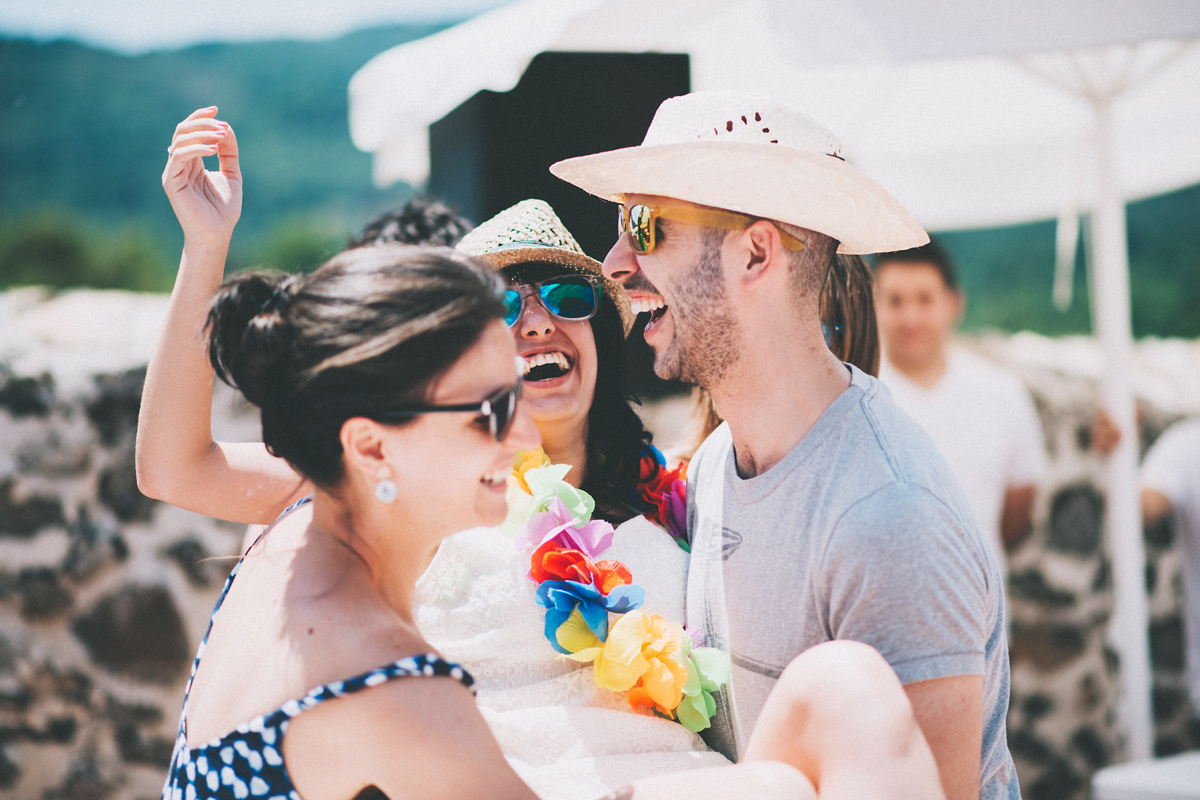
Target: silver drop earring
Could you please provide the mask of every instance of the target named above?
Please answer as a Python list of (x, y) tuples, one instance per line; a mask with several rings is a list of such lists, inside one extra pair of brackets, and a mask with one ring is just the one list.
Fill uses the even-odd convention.
[(385, 504), (389, 504), (395, 501), (398, 495), (397, 485), (391, 479), (381, 479), (376, 484), (374, 490), (374, 494), (379, 501)]

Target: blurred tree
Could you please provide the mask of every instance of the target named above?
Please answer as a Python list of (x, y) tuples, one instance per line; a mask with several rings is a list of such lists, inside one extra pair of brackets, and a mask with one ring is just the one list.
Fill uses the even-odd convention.
[(256, 263), (289, 272), (309, 272), (334, 255), (341, 249), (346, 239), (345, 233), (314, 220), (295, 218), (276, 225), (270, 229), (259, 251)]
[(0, 287), (27, 285), (42, 285), (60, 288), (83, 286), (98, 288), (121, 288), (142, 291), (167, 291), (171, 285), (171, 272), (165, 249), (144, 226), (131, 224), (114, 231), (101, 231), (65, 212), (51, 211), (34, 214), (0, 225)]
[(81, 224), (63, 214), (47, 213), (4, 225), (0, 232), (0, 282), (7, 286), (36, 284), (60, 287), (81, 285), (90, 271), (94, 260), (93, 243), (88, 241)]

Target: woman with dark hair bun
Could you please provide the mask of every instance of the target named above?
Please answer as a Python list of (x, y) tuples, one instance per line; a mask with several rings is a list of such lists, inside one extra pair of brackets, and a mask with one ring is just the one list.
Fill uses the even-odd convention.
[[(577, 323), (598, 312), (593, 281), (537, 279), (504, 287), (490, 265), (455, 251), (387, 245), (345, 251), (307, 277), (247, 273), (220, 284), (225, 254), (240, 209), (241, 181), (233, 132), (209, 107), (178, 125), (162, 181), (186, 236), (179, 274), (143, 396), (137, 455), (139, 487), (150, 496), (186, 499), (186, 508), (229, 519), (273, 521), (229, 575), (190, 677), (164, 799), (282, 797), (328, 800), (379, 798), (534, 798), (527, 775), (555, 796), (588, 796), (596, 786), (616, 787), (621, 798), (941, 797), (934, 765), (893, 672), (873, 649), (851, 643), (829, 642), (802, 655), (785, 673), (747, 747), (746, 763), (699, 769), (724, 759), (702, 751), (691, 731), (712, 690), (715, 659), (662, 620), (637, 608), (654, 590), (632, 585), (625, 565), (558, 547), (555, 530), (591, 538), (585, 548), (620, 538), (599, 519), (583, 524), (595, 507), (551, 466), (522, 454), (525, 469), (512, 473), (518, 452), (533, 449), (539, 438), (526, 407), (539, 403), (541, 419), (578, 419), (574, 391), (595, 380), (595, 344), (583, 330), (519, 354), (510, 327), (532, 307)], [(587, 702), (557, 710), (524, 701), (536, 735), (495, 741), (530, 721), (481, 713), (468, 691), (475, 667), (425, 640), (439, 612), (458, 613), (449, 598), (474, 581), (490, 657), (503, 661), (527, 642), (529, 615), (485, 602), (505, 570), (526, 581), (538, 569), (565, 579), (542, 581), (533, 627), (548, 631), (567, 661), (539, 650), (504, 703), (521, 705), (521, 692), (542, 681)], [(214, 373), (233, 384), (262, 409), (263, 443), (214, 443), (209, 424)], [(547, 515), (568, 514), (522, 566), (507, 557), (513, 542), (496, 530), (526, 478), (527, 506), (545, 501)], [(668, 747), (652, 737), (625, 738), (603, 765), (587, 758), (588, 730), (642, 734), (656, 728), (681, 732)], [(583, 661), (617, 672), (641, 669), (626, 696), (582, 690)], [(630, 619), (651, 635), (627, 664), (603, 641), (634, 641), (618, 631)], [(479, 546), (446, 563), (443, 546), (455, 531), (479, 533)], [(622, 450), (584, 446), (588, 472)], [(517, 402), (531, 375), (553, 374), (533, 400)], [(560, 771), (521, 768), (531, 749)], [(673, 715), (672, 684), (691, 698)], [(202, 157), (216, 154), (221, 171), (205, 172)], [(502, 694), (503, 687), (480, 680), (481, 693)], [(478, 568), (500, 552), (501, 571)], [(495, 664), (484, 656), (477, 665), (486, 676)], [(443, 566), (426, 572), (435, 551)]]

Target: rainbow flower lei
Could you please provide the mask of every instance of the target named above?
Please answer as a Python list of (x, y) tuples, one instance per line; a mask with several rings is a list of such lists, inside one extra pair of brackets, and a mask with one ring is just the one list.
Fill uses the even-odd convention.
[(666, 530), (686, 553), (691, 551), (687, 535), (686, 500), (686, 462), (671, 470), (667, 470), (663, 456), (655, 447), (641, 458), (639, 480), (636, 491), (643, 504), (648, 507), (645, 517)]
[[(675, 720), (694, 733), (709, 728), (715, 709), (713, 693), (730, 679), (729, 659), (715, 648), (697, 647), (680, 624), (641, 610), (645, 591), (633, 582), (629, 570), (618, 561), (598, 559), (611, 545), (615, 529), (606, 520), (592, 520), (594, 498), (562, 480), (571, 466), (552, 464), (540, 449), (519, 455), (509, 483), (509, 518), (505, 526), (517, 528), (517, 544), (531, 559), (530, 577), (538, 584), (536, 602), (546, 609), (545, 636), (561, 657), (592, 664), (596, 686), (623, 694), (633, 709)], [(651, 469), (643, 460), (643, 474), (655, 478), (639, 486), (639, 494), (654, 509), (646, 516), (663, 527), (687, 550), (682, 470)]]

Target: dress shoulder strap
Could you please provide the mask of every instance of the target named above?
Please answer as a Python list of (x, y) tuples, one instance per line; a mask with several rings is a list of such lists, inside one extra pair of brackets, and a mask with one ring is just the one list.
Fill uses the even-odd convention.
[(409, 677), (448, 677), (458, 681), (468, 688), (473, 687), (474, 679), (464, 668), (454, 663), (446, 661), (436, 654), (429, 653), (406, 657), (348, 679), (333, 681), (310, 691), (303, 697), (286, 702), (276, 713), (291, 718), (327, 700), (346, 696), (398, 678)]

